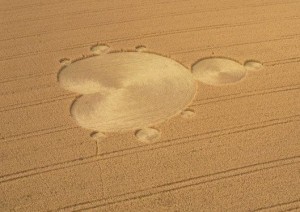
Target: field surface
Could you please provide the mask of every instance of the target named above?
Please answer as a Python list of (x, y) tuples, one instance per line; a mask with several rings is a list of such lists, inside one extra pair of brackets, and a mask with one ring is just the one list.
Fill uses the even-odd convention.
[[(300, 0), (258, 0), (248, 1), (238, 0), (210, 1), (188, 0), (86, 0), (16, 0), (8, 1), (0, 0), (0, 182), (0, 211), (206, 211), (300, 211)], [(156, 126), (161, 132), (161, 138), (156, 142), (148, 144), (137, 141), (133, 132), (110, 134), (107, 139), (97, 142), (89, 136), (91, 132), (78, 126), (70, 114), (70, 106), (78, 94), (66, 91), (57, 83), (57, 75), (62, 65), (59, 61), (64, 58), (77, 59), (91, 54), (90, 47), (98, 43), (109, 45), (112, 51), (135, 50), (136, 46), (143, 45), (149, 51), (169, 57), (189, 68), (201, 58), (217, 56), (228, 57), (243, 63), (248, 60), (258, 60), (264, 65), (264, 69), (250, 73), (239, 83), (223, 86), (211, 86), (199, 82), (197, 95), (189, 107), (195, 111), (195, 116), (189, 120), (178, 116)]]

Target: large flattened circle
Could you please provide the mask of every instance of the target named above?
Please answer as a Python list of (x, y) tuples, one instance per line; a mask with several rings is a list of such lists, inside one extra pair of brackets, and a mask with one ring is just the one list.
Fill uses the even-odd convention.
[(125, 131), (147, 127), (161, 122), (181, 112), (194, 98), (196, 91), (196, 84), (190, 71), (182, 65), (175, 61), (165, 57), (150, 53), (128, 52), (113, 53), (101, 55), (84, 59), (73, 63), (61, 71), (59, 75), (59, 82), (65, 89), (79, 93), (84, 94), (74, 102), (71, 108), (71, 113), (80, 126), (89, 129), (105, 132)]
[(241, 80), (241, 79), (245, 77), (246, 73), (246, 70), (243, 65), (233, 60), (224, 58), (206, 58), (208, 59), (203, 59), (199, 61), (192, 66), (192, 72), (195, 78), (196, 79), (206, 84), (213, 85), (222, 85), (234, 83)]

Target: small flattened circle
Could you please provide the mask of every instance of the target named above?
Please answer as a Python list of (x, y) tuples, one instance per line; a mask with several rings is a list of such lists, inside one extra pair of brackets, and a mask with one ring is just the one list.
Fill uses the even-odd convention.
[(91, 51), (95, 54), (98, 55), (102, 53), (108, 53), (110, 48), (108, 45), (104, 44), (98, 44), (96, 45), (95, 45), (91, 47)]
[(139, 52), (143, 52), (147, 50), (147, 48), (145, 46), (141, 45), (137, 46), (136, 45), (136, 50)]
[(263, 67), (262, 63), (255, 61), (246, 61), (244, 65), (244, 66), (247, 71), (258, 71), (262, 69)]
[(150, 143), (155, 141), (159, 139), (161, 135), (160, 131), (156, 130), (158, 129), (150, 128), (143, 128), (145, 129), (138, 130), (135, 135), (139, 141), (146, 143)]
[(206, 84), (213, 85), (222, 85), (227, 84), (234, 83), (241, 80), (246, 74), (246, 70), (243, 65), (233, 60), (222, 58), (207, 58), (209, 59), (204, 59), (199, 61), (192, 66), (192, 72), (195, 78), (196, 79)]
[(186, 119), (193, 118), (195, 115), (195, 111), (192, 109), (187, 109), (181, 112), (181, 117)]
[(59, 60), (60, 63), (65, 66), (70, 64), (71, 62), (72, 61), (68, 58), (63, 58)]
[(93, 138), (95, 140), (100, 141), (104, 140), (106, 137), (107, 136), (103, 133), (99, 132), (93, 132), (92, 134), (91, 132), (91, 136), (90, 134), (91, 138)]

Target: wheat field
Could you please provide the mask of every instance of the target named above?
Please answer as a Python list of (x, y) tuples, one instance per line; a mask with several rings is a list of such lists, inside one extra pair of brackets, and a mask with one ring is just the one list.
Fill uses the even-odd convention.
[[(181, 211), (300, 211), (300, 18), (300, 0), (258, 0), (248, 1), (236, 0), (212, 1), (188, 0), (111, 0), (17, 0), (7, 1), (1, 0), (0, 9), (0, 192), (0, 211)], [(58, 82), (57, 77), (62, 65), (60, 61), (84, 58), (91, 54), (90, 48), (98, 44), (107, 44), (112, 51), (135, 51), (136, 46), (145, 46), (147, 50), (172, 59), (190, 69), (199, 59), (219, 56), (233, 59), (241, 63), (250, 60), (258, 60), (264, 65), (264, 69), (250, 73), (240, 82), (222, 86), (215, 86), (199, 83), (196, 97), (189, 106), (196, 114), (188, 120), (177, 115), (156, 126), (161, 132), (160, 140), (150, 143), (139, 142), (133, 132), (112, 133), (105, 139), (97, 141), (90, 136), (93, 131), (79, 127), (70, 115), (70, 106), (78, 94), (63, 89)], [(165, 101), (162, 105), (172, 103)]]

